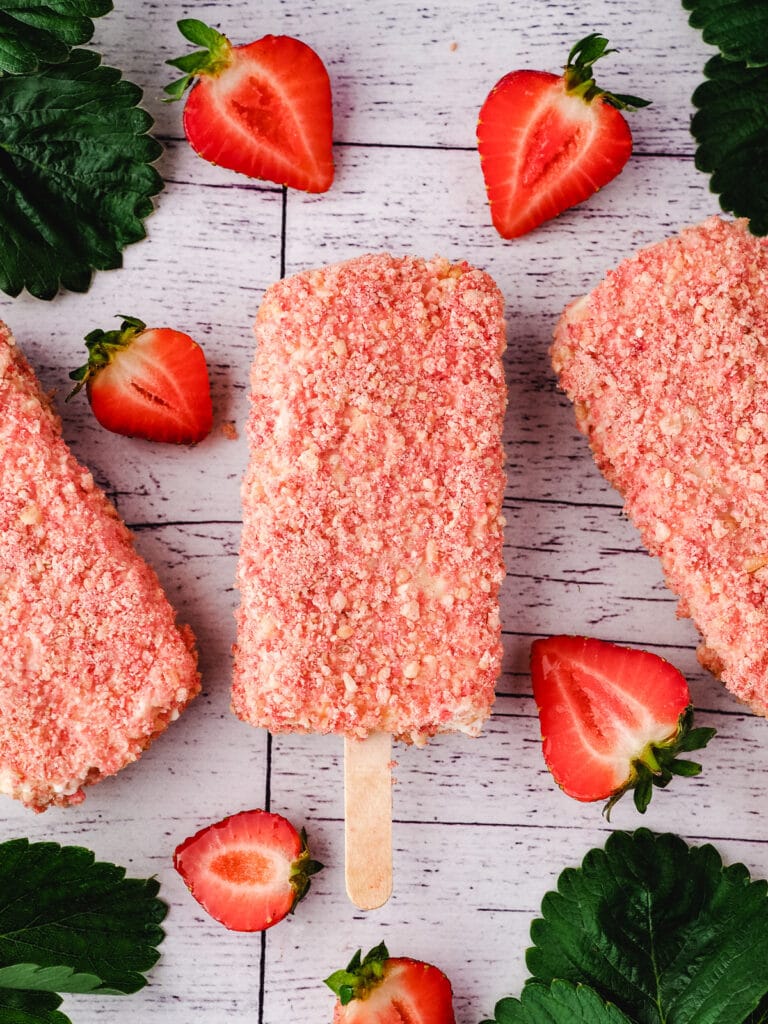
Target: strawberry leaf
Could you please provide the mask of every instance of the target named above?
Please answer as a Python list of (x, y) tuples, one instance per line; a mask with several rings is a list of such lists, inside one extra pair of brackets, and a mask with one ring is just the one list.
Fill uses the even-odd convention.
[(161, 191), (163, 182), (152, 163), (161, 154), (161, 146), (147, 134), (153, 122), (149, 114), (137, 107), (143, 95), (138, 87), (122, 79), (119, 71), (101, 65), (98, 53), (74, 49), (66, 61), (34, 74), (0, 79), (0, 289), (15, 296), (25, 287), (38, 298), (52, 299), (60, 285), (75, 291), (88, 290), (93, 270), (121, 267), (123, 247), (144, 237), (143, 220), (153, 211), (152, 197)]
[(698, 169), (711, 174), (710, 189), (719, 195), (721, 208), (740, 217), (749, 217), (751, 232), (757, 235), (768, 235), (768, 176), (764, 170), (768, 165), (768, 68), (751, 68), (742, 63), (715, 56), (707, 62), (704, 71), (708, 80), (700, 85), (693, 94), (693, 102), (698, 110), (691, 122), (691, 130), (698, 144), (695, 161)]
[(44, 63), (60, 63), (66, 60), (71, 47), (84, 44), (92, 37), (94, 29), (92, 18), (101, 16), (112, 10), (112, 0), (20, 0), (6, 0), (0, 13), (0, 73), (19, 74), (36, 71)]
[(764, 0), (682, 0), (684, 9), (691, 11), (688, 24), (701, 31), (705, 42), (718, 48), (726, 59), (744, 62), (748, 65), (768, 65), (768, 6)]
[(761, 1003), (754, 1013), (750, 1014), (742, 1024), (768, 1024), (768, 996)]
[(526, 985), (519, 1000), (510, 998), (499, 1001), (494, 1010), (494, 1020), (483, 1021), (482, 1024), (633, 1024), (616, 1006), (606, 1002), (593, 990), (586, 986), (572, 984), (562, 981), (554, 981), (550, 987), (530, 982)]
[(527, 952), (528, 967), (535, 980), (550, 985), (555, 978), (589, 985), (606, 1001), (612, 1002), (633, 1021), (652, 1024), (675, 1020), (675, 1024), (740, 1024), (748, 1019), (755, 1024), (763, 1017), (755, 1016), (768, 992), (768, 883), (752, 880), (742, 864), (725, 867), (713, 846), (689, 847), (679, 836), (654, 834), (643, 828), (633, 833), (614, 832), (603, 849), (590, 850), (579, 869), (566, 869), (559, 878), (557, 891), (546, 894), (542, 904), (542, 917), (533, 922), (530, 934), (535, 945)]
[(5, 1024), (70, 1024), (69, 1018), (57, 1010), (62, 1000), (55, 994), (46, 992), (6, 990), (0, 989), (0, 1020)]
[(0, 844), (0, 985), (12, 985), (14, 989), (54, 989), (58, 991), (97, 991), (101, 993), (133, 993), (147, 984), (144, 975), (160, 957), (156, 947), (164, 937), (160, 924), (168, 909), (157, 897), (158, 881), (125, 878), (125, 868), (95, 861), (93, 853), (81, 847), (62, 847), (54, 843), (31, 844), (25, 839), (16, 839)]
[(20, 989), (32, 991), (83, 993), (99, 990), (104, 993), (101, 979), (93, 974), (79, 973), (67, 966), (41, 967), (35, 964), (20, 963), (0, 968), (0, 989)]

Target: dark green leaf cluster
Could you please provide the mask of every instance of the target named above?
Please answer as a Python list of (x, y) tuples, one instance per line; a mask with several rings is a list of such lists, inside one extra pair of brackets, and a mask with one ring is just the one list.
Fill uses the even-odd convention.
[(768, 884), (764, 881), (753, 881), (741, 863), (725, 867), (713, 846), (689, 847), (680, 837), (641, 829), (632, 833), (614, 832), (603, 849), (590, 850), (579, 869), (566, 869), (560, 876), (557, 889), (543, 897), (541, 918), (533, 921), (527, 963), (531, 976), (520, 999), (502, 999), (495, 1008), (495, 1019), (484, 1024), (660, 1024), (764, 1024), (768, 1019)]
[(704, 41), (718, 48), (726, 59), (744, 62), (748, 65), (768, 65), (768, 4), (763, 0), (682, 0), (683, 8), (691, 12), (689, 22), (692, 27), (701, 30)]
[(153, 119), (135, 105), (141, 100), (141, 89), (121, 79), (119, 70), (101, 66), (98, 53), (75, 49), (65, 63), (49, 67), (37, 74), (0, 80), (0, 237), (5, 250), (0, 265), (0, 289), (14, 296), (25, 287), (38, 298), (51, 299), (61, 285), (74, 291), (87, 291), (94, 269), (111, 269), (122, 265), (121, 249), (145, 236), (143, 220), (154, 209), (151, 198), (163, 188), (162, 180), (152, 164), (161, 153), (161, 146), (147, 134)]
[(691, 25), (702, 30), (704, 40), (718, 47), (721, 53), (708, 61), (703, 70), (707, 80), (694, 91), (693, 102), (698, 109), (691, 123), (691, 131), (697, 143), (696, 167), (710, 175), (710, 189), (717, 194), (724, 210), (749, 219), (750, 230), (757, 235), (768, 235), (768, 117), (768, 3), (761, 0), (683, 0), (683, 6), (692, 12), (689, 19)]
[[(124, 247), (145, 237), (143, 221), (154, 210), (152, 198), (163, 189), (163, 181), (153, 165), (163, 150), (148, 134), (154, 120), (140, 107), (142, 89), (122, 79), (119, 71), (102, 65), (97, 52), (69, 48), (74, 41), (89, 39), (94, 27), (89, 18), (111, 10), (111, 0), (18, 0), (0, 12), (0, 66), (21, 72), (0, 77), (0, 289), (15, 297), (24, 287), (37, 298), (52, 299), (61, 286), (78, 292), (88, 289), (94, 270), (121, 267)], [(13, 35), (9, 11), (27, 31)], [(9, 55), (19, 54), (22, 34), (28, 57), (11, 60)]]
[(698, 144), (695, 160), (697, 168), (711, 175), (710, 188), (719, 195), (722, 209), (750, 219), (750, 230), (757, 235), (768, 235), (768, 87), (768, 67), (748, 67), (744, 64), (715, 56), (708, 61), (704, 69), (707, 80), (694, 91), (693, 102), (698, 109), (691, 122), (691, 130)]
[(112, 0), (11, 0), (6, 0), (0, 11), (0, 73), (21, 74), (34, 72), (43, 64), (53, 64), (65, 61), (72, 47), (82, 45), (90, 40), (94, 32), (93, 18), (102, 16), (112, 10)]
[(96, 862), (92, 852), (82, 847), (63, 847), (54, 843), (31, 844), (25, 839), (16, 839), (0, 844), (0, 1021), (28, 1024), (67, 1024), (68, 1019), (57, 1010), (62, 1000), (57, 993), (121, 994), (135, 992), (146, 984), (145, 974), (159, 958), (157, 947), (164, 935), (161, 925), (168, 908), (156, 897), (160, 886), (155, 879), (128, 879), (122, 866)]
[(495, 1021), (484, 1021), (483, 1024), (570, 1024), (631, 1024), (627, 1017), (614, 1005), (603, 1000), (596, 991), (586, 986), (573, 984), (563, 981), (554, 981), (550, 987), (533, 982), (527, 985), (519, 999), (504, 998), (495, 1006)]

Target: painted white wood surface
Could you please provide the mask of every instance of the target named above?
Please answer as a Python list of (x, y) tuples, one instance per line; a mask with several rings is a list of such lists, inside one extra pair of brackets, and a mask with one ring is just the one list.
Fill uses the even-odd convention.
[[(574, 864), (613, 827), (647, 826), (715, 842), (727, 859), (741, 859), (757, 874), (768, 877), (768, 824), (762, 810), (768, 724), (750, 715), (695, 663), (696, 631), (675, 616), (675, 602), (575, 429), (570, 406), (556, 390), (546, 353), (558, 313), (625, 255), (717, 210), (717, 203), (693, 165), (689, 100), (708, 52), (674, 0), (507, 1), (503, 3), (314, 2), (301, 8), (275, 0), (227, 0), (169, 5), (150, 0), (116, 0), (117, 9), (99, 23), (96, 43), (107, 59), (142, 86), (166, 151), (159, 166), (167, 182), (143, 242), (127, 250), (123, 270), (98, 275), (87, 295), (62, 294), (52, 302), (1, 298), (0, 315), (9, 322), (63, 415), (65, 435), (136, 531), (138, 549), (155, 566), (174, 604), (198, 635), (205, 692), (137, 764), (93, 789), (82, 806), (35, 816), (7, 800), (0, 810), (0, 835), (83, 843), (138, 875), (157, 874), (170, 907), (162, 956), (147, 988), (131, 998), (66, 997), (64, 1008), (77, 1024), (101, 1021), (223, 1024), (235, 1015), (265, 1024), (331, 1020), (333, 998), (321, 980), (359, 948), (385, 939), (393, 952), (435, 962), (452, 978), (459, 1024), (473, 1024), (491, 1012), (496, 999), (521, 987), (530, 920), (562, 868)], [(264, 288), (281, 274), (377, 249), (468, 259), (492, 272), (507, 297), (509, 327), (508, 520), (503, 616), (505, 659), (495, 712), (482, 738), (443, 737), (423, 751), (396, 747), (394, 807), (394, 894), (387, 906), (366, 915), (344, 896), (341, 741), (331, 737), (269, 737), (238, 722), (228, 711), (234, 570), (239, 538), (239, 481), (245, 462), (246, 379), (252, 350), (251, 324)], [(543, 764), (526, 666), (531, 638), (564, 629), (645, 646), (667, 656), (690, 677), (701, 721), (721, 730), (704, 757), (705, 774), (657, 796), (644, 820), (621, 803), (607, 826), (597, 805), (578, 805), (556, 790)], [(622, 51), (604, 61), (604, 84), (650, 98), (654, 105), (632, 116), (636, 153), (621, 177), (584, 205), (520, 240), (505, 244), (489, 224), (473, 136), (477, 111), (487, 91), (505, 71), (526, 66), (557, 70), (573, 41), (599, 29)], [(161, 103), (161, 87), (174, 74), (162, 61), (185, 50), (173, 22), (180, 16), (200, 16), (242, 43), (266, 32), (296, 34), (315, 47), (329, 65), (334, 90), (337, 179), (330, 193), (314, 198), (249, 181), (200, 161), (182, 138), (179, 106)], [(212, 436), (193, 450), (168, 449), (107, 434), (94, 422), (84, 401), (63, 402), (69, 369), (82, 362), (82, 335), (109, 322), (113, 312), (185, 328), (204, 344), (212, 372), (216, 422)], [(171, 866), (172, 848), (199, 827), (236, 810), (268, 804), (307, 828), (324, 869), (296, 916), (260, 937), (228, 933), (197, 908)], [(223, 432), (229, 422), (239, 430), (235, 441)]]

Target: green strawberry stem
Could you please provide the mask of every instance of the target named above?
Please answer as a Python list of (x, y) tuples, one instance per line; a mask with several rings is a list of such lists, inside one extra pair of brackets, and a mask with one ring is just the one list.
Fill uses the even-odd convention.
[(658, 760), (655, 755), (653, 745), (649, 744), (638, 759), (638, 761), (646, 766), (652, 774), (660, 774), (662, 770)]
[(674, 776), (694, 777), (702, 771), (701, 765), (696, 762), (678, 758), (678, 754), (704, 748), (716, 733), (716, 729), (707, 727), (693, 728), (694, 709), (690, 704), (679, 716), (676, 732), (667, 740), (661, 743), (649, 743), (645, 748), (632, 762), (627, 782), (609, 798), (603, 810), (606, 820), (610, 820), (611, 810), (627, 790), (633, 790), (635, 806), (640, 813), (645, 813), (652, 797), (654, 787), (665, 788)]
[(77, 382), (64, 401), (69, 400), (80, 391), (97, 372), (110, 363), (116, 353), (128, 347), (132, 340), (146, 328), (146, 324), (138, 318), (121, 315), (122, 323), (119, 329), (108, 331), (96, 329), (85, 336), (85, 343), (89, 353), (88, 360), (84, 365), (69, 373), (69, 378)]
[(382, 942), (367, 953), (365, 957), (361, 959), (361, 950), (357, 951), (346, 968), (335, 972), (324, 981), (337, 996), (343, 1007), (354, 999), (361, 999), (382, 980), (385, 962), (390, 958), (386, 945)]
[(306, 830), (302, 829), (300, 835), (302, 846), (300, 854), (291, 867), (289, 879), (295, 895), (289, 912), (293, 913), (297, 905), (306, 894), (310, 886), (310, 877), (324, 867), (321, 863), (312, 859), (308, 848)]
[(617, 51), (608, 48), (608, 40), (598, 33), (593, 33), (580, 41), (571, 49), (564, 71), (564, 79), (567, 93), (579, 97), (588, 103), (599, 97), (616, 108), (631, 111), (649, 105), (651, 102), (626, 94), (615, 94), (599, 88), (596, 84), (593, 75), (593, 64), (601, 57)]
[(185, 73), (183, 77), (163, 88), (170, 102), (181, 99), (185, 91), (193, 84), (196, 77), (203, 75), (215, 76), (225, 70), (230, 64), (231, 43), (226, 36), (197, 19), (188, 18), (178, 21), (177, 26), (184, 37), (191, 42), (204, 48), (177, 58), (167, 60), (166, 63), (177, 68)]

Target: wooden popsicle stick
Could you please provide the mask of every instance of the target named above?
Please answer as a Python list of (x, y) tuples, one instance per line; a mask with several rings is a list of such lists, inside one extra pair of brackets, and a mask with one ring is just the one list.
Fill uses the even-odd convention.
[(364, 910), (371, 910), (379, 907), (387, 901), (392, 891), (392, 788), (391, 769), (392, 739), (390, 733), (372, 733), (366, 740), (345, 739), (345, 877), (348, 896), (357, 907)]

